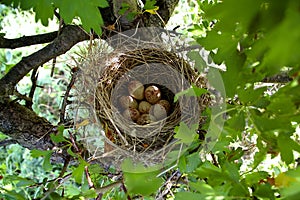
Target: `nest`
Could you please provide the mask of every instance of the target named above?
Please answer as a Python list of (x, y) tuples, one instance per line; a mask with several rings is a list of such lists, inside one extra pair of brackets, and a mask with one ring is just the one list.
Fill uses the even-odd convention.
[[(132, 39), (130, 44), (121, 46), (117, 45), (106, 52), (96, 50), (94, 54), (89, 55), (88, 59), (81, 68), (82, 69), (77, 86), (78, 94), (78, 104), (76, 118), (78, 132), (80, 133), (80, 139), (83, 140), (86, 146), (93, 155), (93, 159), (97, 159), (106, 165), (113, 165), (118, 168), (124, 159), (129, 158), (135, 162), (141, 163), (146, 166), (151, 166), (161, 163), (167, 164), (177, 159), (177, 155), (182, 151), (183, 145), (174, 138), (174, 128), (183, 122), (190, 127), (196, 123), (200, 129), (205, 120), (200, 114), (210, 105), (210, 95), (204, 94), (199, 97), (189, 96), (184, 95), (179, 97), (178, 101), (174, 102), (174, 95), (189, 88), (194, 85), (200, 88), (207, 88), (207, 82), (206, 78), (194, 69), (191, 64), (169, 48), (166, 48), (160, 44), (154, 46), (152, 42), (147, 42), (147, 45), (140, 43), (136, 45), (137, 40)], [(160, 88), (162, 94), (162, 98), (171, 103), (171, 110), (166, 118), (144, 125), (139, 125), (123, 117), (122, 110), (119, 105), (119, 100), (121, 96), (128, 95), (128, 83), (133, 80), (139, 81), (146, 87), (149, 85), (154, 85)], [(135, 46), (131, 49), (123, 48), (131, 45)], [(88, 123), (84, 123), (86, 119), (90, 119)], [(143, 32), (148, 34), (149, 30)], [(123, 41), (127, 40), (127, 36)]]

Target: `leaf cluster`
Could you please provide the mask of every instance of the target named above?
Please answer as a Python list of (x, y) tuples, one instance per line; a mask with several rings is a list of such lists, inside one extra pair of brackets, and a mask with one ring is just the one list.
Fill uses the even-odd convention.
[(12, 6), (16, 8), (20, 8), (23, 10), (30, 10), (32, 9), (35, 14), (36, 21), (41, 21), (44, 26), (48, 26), (49, 19), (53, 19), (53, 18), (57, 9), (59, 14), (66, 24), (71, 24), (77, 16), (81, 21), (81, 23), (84, 29), (88, 32), (92, 29), (98, 34), (101, 35), (101, 25), (103, 25), (103, 21), (100, 11), (99, 13), (99, 8), (104, 8), (110, 6), (106, 0), (92, 0), (88, 1), (74, 0), (47, 0), (43, 1), (37, 0), (5, 0), (1, 3), (7, 4), (5, 5)]

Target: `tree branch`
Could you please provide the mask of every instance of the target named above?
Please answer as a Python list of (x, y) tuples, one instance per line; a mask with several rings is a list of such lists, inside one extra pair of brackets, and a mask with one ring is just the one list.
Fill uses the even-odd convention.
[(28, 73), (33, 69), (43, 64), (53, 58), (65, 53), (78, 42), (89, 39), (89, 35), (78, 26), (69, 25), (63, 28), (61, 34), (51, 43), (42, 49), (26, 57), (23, 57), (21, 61), (14, 66), (0, 81), (0, 96), (6, 96), (13, 93), (13, 89), (16, 84)]
[(0, 131), (9, 136), (15, 141), (24, 147), (31, 149), (35, 148), (36, 149), (42, 149), (44, 150), (50, 148), (50, 149), (55, 145), (51, 141), (50, 137), (50, 133), (56, 133), (57, 131), (55, 126), (51, 125), (48, 121), (43, 118), (38, 116), (35, 112), (23, 106), (16, 102), (7, 102), (5, 103), (0, 103)]
[(0, 48), (4, 48), (13, 49), (31, 45), (48, 43), (54, 40), (57, 36), (57, 31), (54, 31), (54, 32), (36, 35), (30, 36), (24, 36), (19, 38), (13, 39), (9, 39), (2, 37), (0, 37)]

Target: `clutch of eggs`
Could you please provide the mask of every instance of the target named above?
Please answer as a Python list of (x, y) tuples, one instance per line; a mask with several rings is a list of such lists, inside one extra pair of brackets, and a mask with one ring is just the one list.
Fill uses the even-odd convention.
[(122, 96), (119, 99), (119, 103), (123, 111), (123, 117), (128, 120), (131, 120), (140, 125), (145, 125), (166, 118), (170, 112), (171, 106), (167, 100), (161, 99), (162, 95), (160, 88), (154, 85), (151, 85), (145, 88), (145, 87), (140, 81), (134, 80), (129, 82), (128, 87), (128, 95)]

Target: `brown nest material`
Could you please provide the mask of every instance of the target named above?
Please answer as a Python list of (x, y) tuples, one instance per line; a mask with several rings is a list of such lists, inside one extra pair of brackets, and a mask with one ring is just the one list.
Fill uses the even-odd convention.
[[(175, 148), (177, 144), (174, 138), (174, 129), (180, 122), (184, 122), (189, 126), (196, 123), (200, 126), (205, 120), (199, 115), (210, 103), (209, 95), (205, 94), (198, 97), (193, 97), (181, 96), (178, 101), (174, 103), (174, 95), (179, 92), (189, 88), (193, 85), (202, 88), (206, 88), (207, 84), (206, 79), (192, 68), (185, 60), (174, 53), (166, 50), (151, 48), (146, 48), (110, 55), (105, 64), (95, 61), (91, 65), (99, 71), (89, 78), (98, 80), (94, 93), (94, 107), (96, 111), (96, 115), (103, 127), (104, 131), (103, 135), (105, 140), (103, 149), (100, 153), (101, 161), (118, 163), (127, 157), (140, 162), (142, 161), (145, 165), (151, 165), (162, 162), (166, 157), (168, 152)], [(139, 80), (144, 86), (153, 85), (160, 87), (164, 99), (168, 100), (171, 104), (171, 110), (167, 118), (145, 125), (139, 125), (122, 117), (122, 110), (118, 104), (118, 99), (128, 92), (127, 87), (130, 80)], [(86, 79), (85, 82), (90, 82)]]

